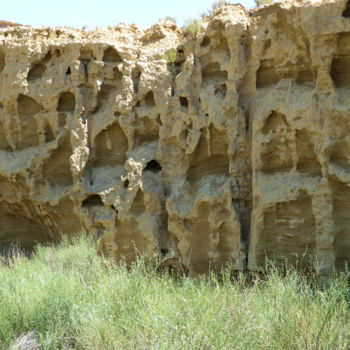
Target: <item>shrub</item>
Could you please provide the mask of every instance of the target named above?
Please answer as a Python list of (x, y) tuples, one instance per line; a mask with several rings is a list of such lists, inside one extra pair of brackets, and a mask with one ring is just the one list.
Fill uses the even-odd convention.
[(200, 31), (201, 27), (201, 23), (202, 23), (200, 19), (188, 19), (186, 22), (184, 28), (183, 26), (184, 33), (189, 35), (192, 39), (195, 39)]
[(178, 57), (178, 53), (176, 49), (172, 48), (173, 49), (169, 49), (164, 55), (164, 58), (167, 62), (168, 67), (171, 72), (175, 75), (177, 74), (177, 70), (176, 63)]

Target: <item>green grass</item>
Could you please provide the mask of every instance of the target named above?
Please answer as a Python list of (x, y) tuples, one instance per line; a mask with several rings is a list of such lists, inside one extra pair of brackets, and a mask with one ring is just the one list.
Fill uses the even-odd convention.
[(111, 264), (96, 255), (93, 245), (86, 239), (79, 238), (72, 246), (65, 241), (58, 247), (38, 247), (32, 258), (19, 257), (14, 259), (10, 265), (3, 264), (0, 268), (0, 349), (8, 349), (18, 337), (24, 334), (34, 334), (42, 349), (244, 349), (350, 349), (350, 322), (348, 274), (342, 274), (332, 280), (326, 288), (317, 287), (291, 268), (284, 276), (274, 267), (263, 277), (255, 277), (249, 283), (241, 276), (233, 283), (228, 268), (220, 278), (213, 275), (207, 278), (172, 277), (166, 273), (160, 273), (139, 261), (129, 271), (125, 266)]

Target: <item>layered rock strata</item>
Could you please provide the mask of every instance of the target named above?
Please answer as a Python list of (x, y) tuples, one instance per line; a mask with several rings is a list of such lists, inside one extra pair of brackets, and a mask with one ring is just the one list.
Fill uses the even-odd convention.
[[(186, 35), (171, 22), (161, 22), (144, 31), (133, 25), (120, 25), (112, 29), (88, 32), (62, 28), (3, 28), (0, 34), (0, 245), (8, 245), (17, 240), (27, 248), (38, 242), (54, 241), (60, 234), (84, 231), (95, 237), (98, 250), (116, 260), (125, 259), (131, 263), (139, 253), (151, 258), (158, 256), (163, 264), (184, 269), (191, 274), (199, 274), (220, 268), (229, 260), (235, 269), (263, 270), (266, 257), (280, 260), (317, 259), (323, 274), (329, 274), (334, 267), (343, 267), (350, 258), (350, 8), (345, 1), (321, 2), (283, 2), (259, 8), (249, 13), (240, 4), (220, 7), (204, 20), (196, 39)], [(175, 60), (170, 62), (169, 50), (176, 51)]]

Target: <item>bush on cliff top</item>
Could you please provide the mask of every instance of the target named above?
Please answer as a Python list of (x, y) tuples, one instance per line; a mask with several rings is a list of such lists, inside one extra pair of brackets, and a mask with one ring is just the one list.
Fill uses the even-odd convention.
[(78, 239), (72, 246), (65, 241), (58, 247), (39, 247), (30, 259), (18, 256), (0, 266), (0, 349), (8, 349), (17, 340), (17, 344), (28, 342), (40, 344), (42, 349), (241, 349), (348, 349), (350, 345), (349, 274), (343, 274), (333, 279), (327, 288), (318, 288), (291, 268), (284, 276), (272, 267), (265, 277), (256, 277), (248, 283), (242, 274), (233, 284), (228, 268), (219, 279), (216, 275), (195, 279), (187, 277), (175, 278), (166, 273), (161, 274), (154, 269), (149, 269), (141, 260), (128, 270), (123, 264), (115, 265), (97, 256), (93, 244), (86, 239)]

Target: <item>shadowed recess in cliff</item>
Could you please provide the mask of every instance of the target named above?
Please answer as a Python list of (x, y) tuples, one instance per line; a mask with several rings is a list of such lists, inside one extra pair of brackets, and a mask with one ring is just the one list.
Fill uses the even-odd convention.
[(205, 177), (214, 175), (215, 177), (221, 176), (226, 177), (229, 173), (229, 158), (227, 152), (228, 148), (228, 144), (226, 140), (225, 134), (219, 131), (212, 125), (208, 130), (203, 130), (195, 151), (193, 156), (193, 160), (187, 174), (188, 181), (192, 182), (197, 181)]
[(346, 5), (346, 7), (343, 12), (342, 15), (344, 17), (349, 18), (350, 16), (350, 1), (348, 1)]
[(295, 200), (278, 203), (264, 210), (263, 215), (263, 219), (259, 228), (259, 241), (256, 254), (257, 265), (264, 267), (266, 257), (279, 263), (287, 259), (289, 263), (304, 263), (307, 267), (310, 262), (308, 256), (314, 255), (316, 246), (316, 231), (315, 220), (312, 209), (312, 202), (310, 196), (306, 193), (301, 191)]
[(38, 243), (45, 243), (53, 239), (46, 232), (45, 228), (41, 226), (39, 222), (35, 220), (31, 212), (24, 212), (22, 207), (17, 204), (11, 204), (4, 201), (0, 201), (0, 247), (15, 245), (19, 245), (22, 249), (31, 250)]
[(48, 181), (52, 185), (64, 186), (68, 186), (72, 185), (73, 181), (70, 163), (70, 158), (72, 154), (72, 147), (70, 142), (70, 138), (67, 133), (64, 137), (59, 140), (58, 147), (52, 151), (50, 158), (46, 161), (43, 170), (43, 175), (44, 179)]
[(155, 106), (155, 101), (153, 91), (149, 91), (145, 96), (142, 101), (141, 100), (140, 106), (152, 107)]
[(28, 82), (33, 82), (42, 78), (46, 70), (46, 68), (43, 64), (39, 63), (37, 63), (32, 66), (28, 74), (27, 79)]
[(338, 36), (337, 46), (335, 54), (332, 62), (330, 74), (336, 87), (350, 87), (350, 33), (340, 33)]
[(96, 107), (93, 113), (97, 113), (109, 107), (109, 101), (116, 89), (116, 87), (112, 85), (107, 84), (103, 84), (101, 87), (99, 92), (97, 96)]
[(209, 63), (203, 68), (202, 73), (202, 78), (203, 82), (208, 81), (206, 80), (216, 79), (223, 80), (227, 80), (227, 71), (221, 70), (220, 66), (218, 62), (212, 62), (210, 63)]
[(34, 99), (28, 96), (20, 94), (17, 99), (17, 111), (22, 124), (18, 125), (13, 123), (14, 128), (11, 130), (12, 138), (16, 146), (16, 150), (24, 149), (24, 148), (36, 146), (39, 144), (38, 131), (38, 123), (35, 117), (43, 110), (43, 106), (35, 101)]
[(314, 147), (314, 143), (312, 142), (311, 133), (304, 129), (302, 130), (296, 130), (296, 145), (298, 156), (297, 170), (302, 173), (306, 173), (318, 175), (321, 175), (321, 165), (318, 159)]
[(94, 194), (96, 195), (91, 195), (87, 197), (87, 198), (83, 200), (82, 205), (83, 208), (89, 208), (93, 207), (104, 206), (103, 202), (100, 195), (98, 195)]
[(261, 144), (261, 149), (257, 150), (260, 154), (261, 160), (261, 171), (266, 172), (281, 172), (290, 171), (293, 166), (292, 150), (291, 145), (294, 140), (294, 136), (291, 132), (290, 128), (285, 116), (274, 111), (273, 110), (267, 119), (261, 133), (266, 137), (262, 145)]
[(159, 126), (157, 120), (146, 117), (141, 117), (137, 116), (134, 126), (134, 148), (146, 145), (159, 140)]
[(59, 112), (74, 112), (76, 104), (76, 102), (74, 94), (68, 91), (61, 93), (61, 94), (58, 101), (57, 110)]
[(345, 269), (350, 263), (350, 218), (349, 214), (350, 206), (350, 188), (345, 184), (334, 182), (332, 180), (331, 184), (333, 204), (333, 216), (335, 228), (333, 245), (335, 258), (335, 264), (336, 268)]
[(123, 131), (120, 127), (118, 122), (116, 122), (104, 130), (101, 131), (96, 137), (94, 141), (94, 166), (113, 166), (123, 164), (126, 160), (126, 153), (128, 149), (128, 141)]
[(291, 62), (284, 67), (277, 69), (278, 64), (272, 60), (266, 59), (260, 61), (260, 65), (256, 75), (256, 88), (263, 88), (272, 86), (276, 84), (283, 79), (290, 79), (294, 80), (297, 84), (302, 85), (313, 85), (315, 81), (315, 71), (309, 66), (308, 62), (304, 62), (302, 57), (299, 57), (300, 63), (297, 65), (293, 65)]
[(238, 222), (235, 217), (233, 208), (226, 208), (225, 199), (218, 199), (213, 203), (202, 201), (196, 208), (193, 217), (184, 219), (184, 225), (187, 243), (182, 250), (182, 260), (186, 262), (190, 272), (202, 274), (206, 274), (209, 270), (218, 272), (225, 263), (234, 257), (234, 264), (240, 265), (238, 254), (240, 250), (240, 232)]
[(144, 171), (149, 171), (155, 173), (159, 173), (162, 169), (159, 163), (155, 160), (152, 160), (147, 163), (145, 168)]
[(346, 171), (350, 171), (350, 146), (349, 142), (346, 137), (337, 141), (332, 143), (329, 148), (330, 158), (331, 165), (332, 164), (334, 164), (339, 167)]
[(104, 53), (103, 60), (104, 62), (109, 63), (121, 63), (122, 61), (122, 60), (119, 54), (115, 48), (111, 47), (109, 47)]
[(17, 99), (17, 110), (20, 117), (26, 118), (30, 118), (39, 113), (43, 108), (43, 106), (35, 101), (34, 99), (28, 96), (20, 94)]

